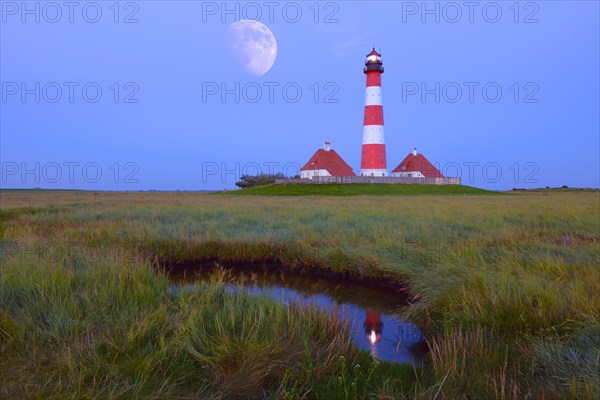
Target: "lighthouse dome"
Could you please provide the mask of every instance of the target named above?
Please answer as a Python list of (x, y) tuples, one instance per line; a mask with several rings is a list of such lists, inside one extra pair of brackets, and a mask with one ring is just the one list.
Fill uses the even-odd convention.
[(380, 54), (376, 51), (374, 47), (373, 47), (372, 51), (367, 55), (367, 57), (373, 55), (377, 56), (381, 56), (381, 54)]

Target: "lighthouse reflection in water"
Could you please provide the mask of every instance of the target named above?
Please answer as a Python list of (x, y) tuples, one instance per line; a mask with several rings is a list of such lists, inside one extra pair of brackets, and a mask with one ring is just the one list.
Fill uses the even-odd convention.
[[(401, 364), (421, 364), (427, 349), (422, 334), (414, 324), (404, 321), (398, 316), (398, 312), (407, 305), (405, 299), (398, 293), (390, 289), (384, 289), (359, 282), (347, 282), (319, 276), (298, 274), (292, 274), (273, 268), (252, 266), (228, 269), (231, 290), (243, 290), (253, 294), (266, 294), (276, 300), (288, 303), (297, 302), (322, 308), (327, 312), (337, 312), (340, 318), (350, 322), (353, 342), (359, 349), (367, 351), (375, 358)], [(205, 267), (186, 272), (185, 276), (172, 274), (173, 289), (184, 290), (198, 282), (207, 281), (214, 269)]]
[(381, 332), (383, 327), (383, 323), (381, 321), (381, 313), (370, 310), (366, 310), (366, 319), (364, 323), (365, 331), (370, 342), (373, 347), (378, 343), (381, 337)]

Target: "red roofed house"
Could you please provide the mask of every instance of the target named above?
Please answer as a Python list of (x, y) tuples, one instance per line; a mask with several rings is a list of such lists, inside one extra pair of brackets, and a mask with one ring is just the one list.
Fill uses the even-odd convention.
[(330, 142), (324, 142), (324, 148), (317, 150), (314, 154), (301, 169), (301, 178), (306, 178), (311, 179), (316, 176), (356, 176), (352, 169), (335, 151), (330, 148)]
[(417, 154), (416, 148), (414, 148), (413, 152), (406, 156), (402, 161), (392, 172), (392, 176), (399, 177), (431, 178), (442, 178), (444, 177), (434, 165), (421, 154)]

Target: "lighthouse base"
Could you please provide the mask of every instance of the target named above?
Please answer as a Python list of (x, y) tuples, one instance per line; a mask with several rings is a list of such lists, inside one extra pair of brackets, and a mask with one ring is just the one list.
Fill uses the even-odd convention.
[(389, 174), (387, 169), (361, 169), (359, 172), (359, 176), (370, 176), (377, 177), (388, 176)]

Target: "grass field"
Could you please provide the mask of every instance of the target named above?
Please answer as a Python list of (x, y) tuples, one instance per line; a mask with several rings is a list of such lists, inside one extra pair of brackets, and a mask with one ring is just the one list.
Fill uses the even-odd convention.
[[(411, 195), (290, 197), (189, 193), (132, 193), (17, 191), (0, 191), (0, 239), (2, 243), (0, 278), (0, 398), (285, 398), (424, 398), (428, 399), (485, 398), (513, 399), (598, 398), (600, 390), (600, 192), (528, 192), (490, 196), (468, 195)], [(225, 292), (221, 277), (191, 293), (170, 293), (166, 278), (154, 268), (157, 264), (189, 262), (195, 260), (218, 260), (222, 262), (275, 261), (287, 266), (317, 266), (328, 270), (386, 279), (407, 286), (413, 299), (404, 316), (416, 322), (426, 334), (431, 350), (426, 366), (417, 369), (379, 364), (353, 349), (343, 325), (334, 318), (314, 310), (280, 305), (264, 298)]]
[(460, 185), (431, 185), (409, 184), (317, 184), (309, 185), (305, 184), (288, 184), (284, 185), (273, 185), (250, 188), (228, 192), (226, 194), (235, 195), (308, 196), (314, 195), (323, 196), (348, 196), (367, 195), (372, 196), (377, 195), (381, 196), (388, 195), (449, 195), (472, 194), (489, 195), (498, 194), (498, 192), (489, 191), (473, 187)]

